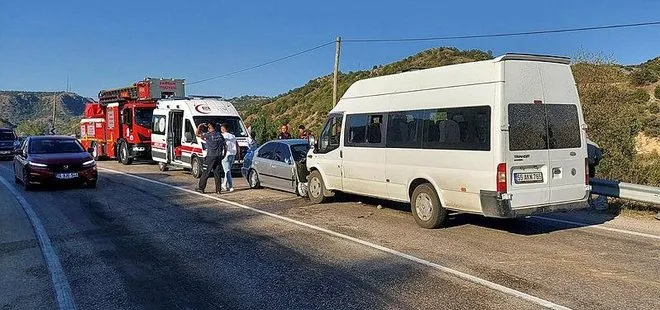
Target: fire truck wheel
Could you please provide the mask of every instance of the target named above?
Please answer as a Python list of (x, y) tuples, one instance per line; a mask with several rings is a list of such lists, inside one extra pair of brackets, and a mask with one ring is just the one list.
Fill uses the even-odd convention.
[(158, 166), (160, 171), (163, 172), (168, 171), (169, 169), (166, 163), (160, 162), (159, 161)]
[(129, 165), (132, 163), (133, 159), (131, 158), (130, 157), (127, 143), (124, 141), (122, 141), (120, 147), (119, 157), (122, 164), (125, 165)]
[(191, 163), (192, 168), (191, 169), (191, 174), (192, 174), (194, 178), (199, 178), (201, 177), (202, 169), (202, 164), (201, 160), (197, 157), (193, 157)]

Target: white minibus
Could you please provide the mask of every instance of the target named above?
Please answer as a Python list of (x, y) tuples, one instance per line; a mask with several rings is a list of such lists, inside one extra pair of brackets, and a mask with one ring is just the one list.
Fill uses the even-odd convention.
[(307, 166), (310, 171), (308, 194), (312, 202), (320, 203), (338, 191), (409, 203), (416, 223), (425, 228), (441, 227), (449, 210), (483, 215), (489, 217), (510, 218), (548, 212), (585, 208), (590, 190), (588, 183), (586, 128), (569, 58), (526, 54), (507, 54), (492, 60), (446, 66), (361, 80), (352, 85), (332, 110), (315, 146), (308, 154)]

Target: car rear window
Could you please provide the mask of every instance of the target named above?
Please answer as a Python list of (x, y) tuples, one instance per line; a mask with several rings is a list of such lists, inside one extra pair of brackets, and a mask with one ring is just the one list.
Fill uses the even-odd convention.
[(572, 104), (509, 104), (508, 109), (509, 131), (509, 148), (511, 151), (580, 148), (581, 144), (580, 130), (577, 106)]

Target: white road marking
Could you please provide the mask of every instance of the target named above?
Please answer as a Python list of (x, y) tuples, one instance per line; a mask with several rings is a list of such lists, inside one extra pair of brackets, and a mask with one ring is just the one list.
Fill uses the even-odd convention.
[(560, 223), (568, 224), (580, 227), (592, 228), (627, 234), (637, 236), (655, 239), (660, 240), (660, 236), (638, 232), (620, 229), (615, 228), (607, 227), (601, 224), (589, 224), (578, 222), (570, 221), (541, 216), (531, 216), (531, 218)]
[(61, 310), (75, 310), (76, 306), (73, 297), (70, 286), (60, 262), (43, 225), (31, 206), (19, 192), (8, 182), (4, 178), (0, 176), (0, 182), (6, 187), (19, 203), (32, 224), (34, 232), (40, 245), (41, 251), (47, 266), (52, 281), (58, 308)]
[(401, 252), (379, 245), (353, 237), (286, 217), (237, 203), (232, 201), (209, 195), (196, 192), (196, 191), (172, 185), (162, 182), (110, 169), (98, 167), (99, 169), (113, 173), (130, 177), (140, 180), (182, 191), (215, 200), (232, 206), (251, 211), (274, 218), (301, 226), (343, 239), (347, 240), (390, 254), (436, 269), (440, 271), (477, 284), (481, 285), (508, 295), (513, 296), (550, 309), (560, 309), (565, 310), (570, 308), (553, 303), (547, 300), (542, 299), (475, 276), (465, 273)]

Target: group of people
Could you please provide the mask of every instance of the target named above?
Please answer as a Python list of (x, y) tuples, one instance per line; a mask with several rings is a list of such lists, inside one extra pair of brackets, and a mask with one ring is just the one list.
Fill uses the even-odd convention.
[[(287, 139), (291, 139), (293, 138), (289, 131), (289, 124), (288, 122), (284, 122), (280, 129), (280, 131), (277, 137), (278, 140)], [(310, 137), (311, 133), (310, 131), (306, 129), (304, 125), (300, 125), (298, 128), (298, 138), (301, 139), (307, 139)]]
[(215, 183), (216, 193), (220, 194), (222, 189), (230, 192), (234, 191), (231, 168), (239, 149), (236, 136), (229, 132), (228, 124), (216, 124), (211, 123), (207, 124), (200, 124), (197, 128), (196, 135), (206, 141), (207, 153), (204, 159), (201, 176), (196, 191), (204, 193), (210, 173), (213, 173)]

